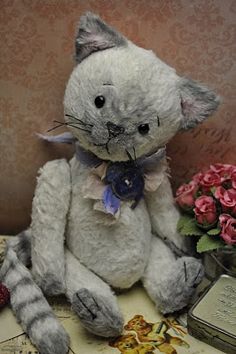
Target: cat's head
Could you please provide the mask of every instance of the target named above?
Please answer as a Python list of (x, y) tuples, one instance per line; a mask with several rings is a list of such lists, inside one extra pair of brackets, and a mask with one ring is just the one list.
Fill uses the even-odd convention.
[(128, 160), (127, 150), (133, 157), (134, 152), (137, 158), (156, 150), (164, 145), (181, 129), (189, 129), (201, 122), (215, 111), (219, 103), (219, 99), (214, 92), (194, 81), (179, 77), (173, 69), (163, 62), (151, 51), (138, 47), (106, 24), (96, 15), (89, 13), (81, 17), (78, 33), (76, 39), (76, 58), (77, 64), (72, 73), (66, 88), (64, 103), (65, 120), (73, 134), (79, 141), (81, 146), (103, 159), (114, 161)]

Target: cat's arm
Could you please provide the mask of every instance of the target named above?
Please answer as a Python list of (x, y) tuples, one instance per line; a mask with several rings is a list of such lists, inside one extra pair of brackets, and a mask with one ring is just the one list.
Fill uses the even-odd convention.
[(187, 252), (187, 248), (185, 238), (178, 233), (177, 229), (177, 225), (180, 215), (175, 203), (172, 192), (170, 183), (166, 174), (159, 188), (155, 192), (151, 192), (146, 194), (145, 198), (151, 221), (153, 233), (156, 234), (164, 240), (177, 254), (181, 255)]
[(40, 171), (40, 175), (37, 180), (37, 184), (33, 201), (31, 229), (32, 239), (32, 272), (36, 281), (45, 293), (55, 295), (64, 291), (65, 271), (64, 237), (67, 215), (70, 203), (71, 184), (70, 169), (69, 165), (64, 159), (49, 161)]

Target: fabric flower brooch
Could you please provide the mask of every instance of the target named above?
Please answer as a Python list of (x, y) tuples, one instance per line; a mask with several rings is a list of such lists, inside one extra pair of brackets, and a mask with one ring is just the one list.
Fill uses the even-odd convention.
[[(143, 196), (145, 192), (151, 192), (156, 190), (162, 182), (168, 167), (165, 158), (165, 148), (162, 148), (151, 155), (139, 158), (140, 159), (132, 159), (129, 154), (129, 161), (121, 162), (117, 162), (97, 161), (97, 164), (90, 169), (89, 175), (85, 185), (82, 187), (83, 198), (95, 199), (94, 208), (95, 210), (99, 210), (118, 218), (122, 201), (131, 202), (131, 208), (135, 208)], [(78, 160), (91, 166), (88, 162), (88, 154), (86, 162), (84, 158), (86, 152), (82, 151), (83, 158), (81, 158), (81, 148), (77, 146), (77, 152)]]

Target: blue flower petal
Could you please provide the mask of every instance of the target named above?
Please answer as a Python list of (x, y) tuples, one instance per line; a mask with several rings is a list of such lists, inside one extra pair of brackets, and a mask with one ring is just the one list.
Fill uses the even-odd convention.
[(108, 185), (105, 189), (104, 191), (102, 201), (103, 199), (103, 203), (107, 212), (113, 215), (115, 215), (118, 210), (119, 210), (120, 206), (120, 199), (115, 196), (110, 185)]

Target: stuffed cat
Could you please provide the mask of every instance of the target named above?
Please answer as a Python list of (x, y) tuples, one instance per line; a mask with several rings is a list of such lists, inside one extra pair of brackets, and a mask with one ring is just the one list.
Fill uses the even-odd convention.
[[(96, 15), (88, 13), (81, 17), (75, 44), (76, 65), (67, 84), (64, 101), (65, 124), (72, 134), (62, 135), (61, 140), (75, 140), (76, 154), (68, 163), (65, 159), (50, 161), (40, 171), (32, 207), (32, 221), (29, 229), (14, 238), (8, 243), (4, 262), (1, 269), (0, 278), (10, 291), (12, 308), (18, 320), (40, 352), (50, 354), (65, 354), (68, 349), (69, 338), (53, 313), (43, 294), (50, 295), (65, 294), (84, 327), (94, 334), (105, 337), (112, 337), (122, 334), (123, 316), (118, 306), (114, 290), (130, 288), (136, 281), (141, 281), (152, 300), (163, 313), (170, 313), (185, 307), (204, 273), (200, 261), (190, 256), (184, 238), (178, 234), (176, 226), (179, 218), (179, 213), (174, 202), (168, 177), (168, 167), (165, 156), (165, 145), (179, 130), (192, 128), (203, 121), (217, 109), (219, 99), (214, 92), (194, 81), (178, 76), (174, 70), (155, 56), (154, 52), (138, 47), (106, 24)], [(26, 267), (32, 262), (31, 273)]]

